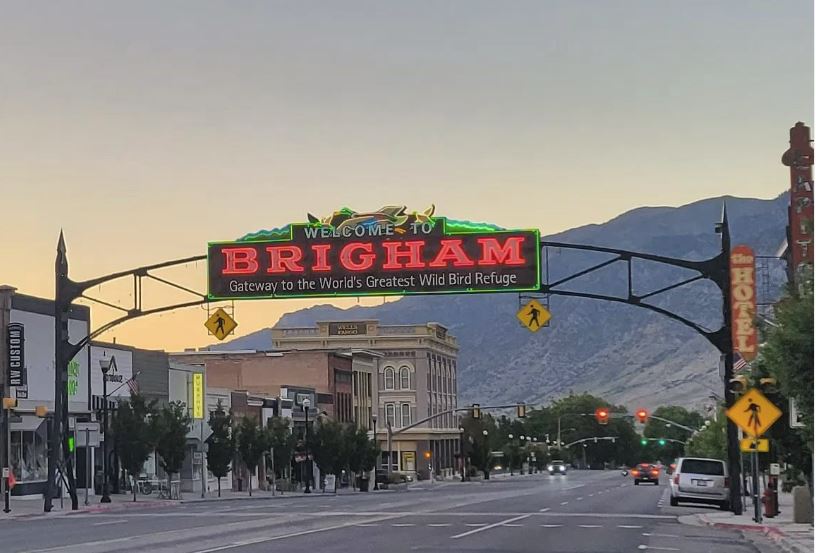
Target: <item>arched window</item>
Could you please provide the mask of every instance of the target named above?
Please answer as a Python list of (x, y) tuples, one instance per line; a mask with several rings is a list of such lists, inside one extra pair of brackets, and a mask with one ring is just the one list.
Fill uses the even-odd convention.
[(410, 389), (410, 372), (408, 367), (403, 366), (400, 370), (400, 388), (405, 390)]
[(386, 390), (394, 390), (394, 369), (390, 367), (387, 367), (384, 372), (384, 386)]

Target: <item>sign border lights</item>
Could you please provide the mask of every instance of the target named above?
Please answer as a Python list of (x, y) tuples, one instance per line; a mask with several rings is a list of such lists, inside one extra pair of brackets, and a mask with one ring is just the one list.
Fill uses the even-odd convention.
[(490, 224), (451, 220), (444, 217), (433, 217), (433, 207), (423, 213), (407, 213), (404, 207), (383, 207), (376, 212), (360, 213), (345, 208), (322, 220), (310, 215), (308, 223), (293, 223), (277, 229), (253, 233), (234, 241), (208, 243), (208, 297), (212, 300), (342, 297), (538, 291), (541, 283), (541, 241), (538, 229), (506, 229)]
[(193, 373), (193, 417), (195, 419), (204, 419), (204, 401), (203, 378), (203, 373)]
[(732, 338), (735, 350), (747, 361), (752, 361), (757, 356), (757, 330), (754, 323), (756, 312), (756, 277), (755, 256), (753, 250), (747, 245), (738, 245), (732, 249), (729, 259), (729, 267), (731, 279)]

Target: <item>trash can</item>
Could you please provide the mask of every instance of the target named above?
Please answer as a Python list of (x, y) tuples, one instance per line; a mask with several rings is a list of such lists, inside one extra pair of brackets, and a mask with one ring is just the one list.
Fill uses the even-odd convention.
[(363, 476), (358, 479), (359, 488), (361, 492), (368, 492), (369, 490), (369, 480), (368, 476)]

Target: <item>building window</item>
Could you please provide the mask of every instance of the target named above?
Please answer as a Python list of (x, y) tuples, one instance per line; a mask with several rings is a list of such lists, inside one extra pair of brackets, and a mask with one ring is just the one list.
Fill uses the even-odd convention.
[(404, 403), (401, 406), (401, 422), (403, 427), (407, 426), (411, 424), (410, 409), (410, 404)]
[(395, 406), (392, 402), (385, 405), (386, 422), (392, 426), (395, 426)]
[(400, 370), (400, 389), (410, 389), (410, 372), (408, 367), (402, 367)]
[(394, 370), (390, 367), (386, 367), (384, 374), (384, 386), (386, 390), (394, 390)]

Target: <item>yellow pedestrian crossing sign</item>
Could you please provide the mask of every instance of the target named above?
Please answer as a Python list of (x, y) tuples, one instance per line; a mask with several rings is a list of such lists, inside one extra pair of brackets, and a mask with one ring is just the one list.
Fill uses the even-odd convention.
[(532, 332), (536, 332), (541, 328), (548, 325), (549, 320), (551, 319), (551, 313), (534, 298), (517, 312), (517, 317), (524, 327)]
[(754, 437), (758, 437), (765, 433), (783, 413), (755, 387), (743, 394), (725, 414), (747, 434)]
[(745, 438), (740, 441), (740, 450), (743, 452), (769, 452), (769, 439)]
[(213, 335), (220, 340), (225, 339), (238, 326), (234, 319), (221, 308), (219, 308), (205, 321), (205, 326), (209, 331)]

